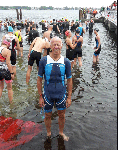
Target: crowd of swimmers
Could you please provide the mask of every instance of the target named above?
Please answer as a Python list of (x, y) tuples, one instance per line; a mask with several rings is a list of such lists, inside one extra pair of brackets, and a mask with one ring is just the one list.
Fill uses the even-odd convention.
[[(71, 65), (71, 70), (74, 65), (76, 65), (76, 61), (78, 60), (80, 68), (82, 65), (82, 50), (83, 38), (84, 38), (83, 34), (89, 29), (92, 34), (93, 30), (93, 25), (94, 23), (92, 19), (89, 23), (85, 21), (86, 25), (86, 30), (84, 29), (82, 25), (81, 20), (74, 22), (74, 20), (71, 21), (73, 22), (69, 22), (68, 19), (63, 19), (58, 21), (54, 19), (53, 21), (49, 22), (42, 20), (39, 25), (42, 25), (43, 35), (41, 38), (37, 30), (38, 26), (34, 22), (30, 23), (25, 20), (24, 26), (26, 29), (26, 35), (28, 35), (28, 42), (30, 45), (28, 56), (28, 68), (26, 76), (26, 83), (28, 84), (30, 79), (30, 75), (31, 73), (34, 60), (36, 60), (37, 68), (38, 71), (39, 69), (39, 62), (41, 58), (41, 55), (43, 48), (44, 50), (43, 56), (50, 55), (51, 51), (50, 44), (51, 39), (55, 36), (59, 36), (60, 34), (64, 34), (65, 38), (66, 48), (66, 58), (70, 59)], [(12, 25), (13, 24), (9, 24), (8, 29), (7, 27), (8, 33), (2, 37), (2, 40), (0, 50), (0, 97), (2, 96), (2, 92), (4, 87), (3, 80), (5, 79), (6, 82), (8, 87), (8, 94), (10, 102), (11, 102), (13, 98), (12, 85), (12, 81), (16, 75), (16, 50), (17, 52), (17, 56), (19, 56), (23, 57), (23, 38), (21, 32), (22, 26), (18, 25), (17, 26), (17, 31), (13, 32), (14, 28), (12, 27), (16, 26), (16, 24)], [(95, 28), (94, 30), (95, 36), (96, 34), (95, 40), (96, 42), (95, 51), (93, 55), (93, 61), (95, 64), (95, 62), (99, 61), (99, 55), (101, 50), (101, 46), (100, 37), (98, 33), (99, 29)], [(72, 40), (71, 41), (72, 32), (75, 32), (75, 34), (72, 38)], [(92, 24), (91, 27), (92, 25), (91, 31), (89, 28), (90, 24)]]

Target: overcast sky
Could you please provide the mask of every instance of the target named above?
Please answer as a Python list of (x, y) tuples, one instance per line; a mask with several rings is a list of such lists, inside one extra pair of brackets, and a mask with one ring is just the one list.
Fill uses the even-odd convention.
[(0, 0), (0, 6), (26, 6), (35, 7), (33, 6), (37, 7), (44, 6), (61, 7), (66, 7), (64, 6), (71, 7), (90, 7), (99, 8), (103, 6), (106, 7), (110, 5), (115, 1), (113, 0)]

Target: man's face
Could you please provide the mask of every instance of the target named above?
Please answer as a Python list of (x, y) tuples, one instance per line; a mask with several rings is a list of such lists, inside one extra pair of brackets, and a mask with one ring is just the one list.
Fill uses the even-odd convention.
[(56, 55), (60, 55), (61, 54), (62, 44), (60, 40), (56, 40), (52, 41), (51, 47), (52, 51), (53, 54)]

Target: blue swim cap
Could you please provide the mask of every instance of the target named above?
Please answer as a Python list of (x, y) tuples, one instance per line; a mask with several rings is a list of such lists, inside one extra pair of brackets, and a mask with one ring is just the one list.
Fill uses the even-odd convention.
[(8, 28), (8, 32), (13, 32), (13, 29), (10, 25)]
[(76, 33), (80, 33), (80, 29), (78, 28), (77, 27)]
[(82, 20), (78, 21), (81, 22), (81, 21)]

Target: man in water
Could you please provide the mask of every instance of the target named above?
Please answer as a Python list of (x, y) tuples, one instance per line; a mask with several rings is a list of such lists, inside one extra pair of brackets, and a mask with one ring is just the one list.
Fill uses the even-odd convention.
[(2, 43), (0, 49), (0, 97), (2, 96), (2, 92), (4, 88), (4, 78), (7, 85), (7, 88), (8, 92), (9, 102), (12, 103), (13, 96), (12, 85), (12, 81), (14, 78), (14, 74), (13, 72), (11, 62), (10, 64), (11, 51), (8, 49), (10, 45), (10, 42), (5, 39), (2, 41)]
[[(49, 25), (48, 27), (48, 31), (45, 31), (43, 35), (43, 38), (47, 38), (49, 42), (50, 42), (50, 41), (52, 37), (52, 33), (53, 25)], [(44, 55), (43, 56), (49, 55), (49, 51), (50, 53), (51, 51), (49, 47), (48, 49), (44, 51)]]
[(32, 30), (29, 31), (29, 41), (28, 39), (30, 45), (30, 41), (32, 43), (35, 38), (38, 37), (39, 37), (39, 33), (36, 29), (36, 25), (34, 23), (32, 26)]
[[(12, 68), (15, 76), (16, 74), (16, 50), (19, 50), (20, 52), (20, 47), (18, 38), (14, 35), (13, 34), (13, 29), (10, 25), (8, 28), (8, 35), (7, 33), (4, 37), (3, 35), (2, 42), (6, 39), (6, 40), (10, 41), (9, 51), (10, 49), (11, 51), (11, 59), (10, 57), (12, 66)], [(16, 46), (17, 44), (17, 48)]]
[(44, 39), (43, 39), (39, 37), (37, 37), (37, 39), (36, 37), (32, 43), (31, 43), (28, 56), (28, 68), (26, 76), (26, 83), (28, 84), (30, 79), (30, 75), (32, 70), (32, 65), (33, 67), (34, 60), (36, 60), (37, 68), (38, 71), (39, 69), (39, 62), (41, 58), (41, 54), (43, 49), (46, 49), (50, 47), (50, 46), (49, 42)]
[[(21, 49), (21, 57), (23, 57), (23, 48), (22, 41), (23, 41), (21, 33), (21, 26), (19, 26), (18, 25), (17, 30), (14, 35), (18, 37), (16, 38), (18, 38)], [(19, 51), (17, 51), (17, 56), (19, 56)]]
[[(39, 69), (38, 76), (37, 85), (39, 96), (39, 103), (40, 107), (44, 107), (45, 113), (45, 123), (47, 131), (47, 137), (50, 138), (51, 136), (51, 123), (52, 109), (55, 102), (56, 106), (56, 107), (58, 111), (59, 121), (58, 119), (59, 127), (59, 135), (62, 136), (64, 140), (68, 141), (69, 139), (63, 132), (65, 121), (65, 114), (66, 108), (70, 107), (71, 103), (72, 85), (71, 66), (70, 61), (66, 58), (64, 58), (61, 54), (62, 45), (62, 41), (61, 39), (57, 37), (54, 37), (51, 39), (50, 46), (52, 50), (51, 54), (44, 57), (40, 60), (39, 65)], [(45, 79), (44, 88), (44, 93), (42, 97), (42, 84), (43, 74)], [(66, 74), (67, 82), (67, 88), (68, 94), (66, 93), (65, 76)]]

